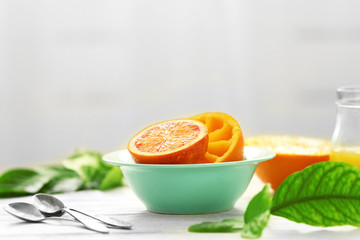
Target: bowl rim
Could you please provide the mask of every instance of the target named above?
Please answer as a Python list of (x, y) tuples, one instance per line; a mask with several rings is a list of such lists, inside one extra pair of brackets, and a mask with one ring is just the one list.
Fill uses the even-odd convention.
[(105, 154), (102, 158), (106, 163), (122, 167), (150, 168), (196, 168), (213, 167), (236, 166), (240, 166), (245, 165), (254, 164), (268, 160), (273, 159), (276, 154), (270, 150), (261, 148), (254, 147), (250, 147), (244, 146), (244, 156), (245, 156), (257, 153), (259, 156), (254, 158), (246, 159), (241, 161), (237, 161), (217, 163), (212, 163), (190, 164), (140, 164), (133, 162), (126, 162), (121, 159), (128, 159), (125, 161), (133, 161), (131, 155), (127, 149), (123, 149)]

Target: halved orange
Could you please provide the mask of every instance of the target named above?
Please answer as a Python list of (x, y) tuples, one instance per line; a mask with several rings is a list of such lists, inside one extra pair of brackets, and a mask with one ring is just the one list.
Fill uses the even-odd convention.
[(134, 136), (128, 143), (128, 149), (136, 163), (149, 164), (186, 164), (201, 163), (205, 162), (205, 155), (208, 145), (208, 131), (206, 125), (198, 121), (189, 119), (178, 119), (161, 122), (147, 127)]
[(239, 123), (231, 116), (225, 113), (217, 112), (208, 112), (193, 116), (191, 119), (197, 120), (203, 122), (207, 126), (209, 133), (209, 143), (207, 152), (205, 157), (208, 163), (213, 163), (235, 161), (243, 160), (243, 154), (244, 142), (242, 132)]
[(270, 160), (259, 163), (256, 170), (257, 176), (265, 183), (270, 183), (273, 189), (276, 190), (281, 183), (285, 179), (294, 172), (303, 170), (306, 167), (318, 162), (327, 161), (329, 160), (330, 148), (330, 142), (326, 140), (322, 139), (299, 136), (277, 135), (264, 135), (260, 136), (250, 137), (245, 139), (245, 146), (253, 146), (271, 150), (276, 153), (276, 157)]

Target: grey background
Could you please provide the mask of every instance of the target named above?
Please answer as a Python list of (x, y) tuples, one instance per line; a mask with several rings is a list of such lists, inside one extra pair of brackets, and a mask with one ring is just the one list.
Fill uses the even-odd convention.
[(188, 116), (207, 111), (222, 111), (233, 115), (242, 127), (245, 137), (260, 134), (293, 134), (317, 137), (331, 138), (335, 120), (335, 89), (343, 85), (360, 83), (360, 2), (356, 0), (297, 1), (277, 0), (241, 1), (211, 0), (157, 1), (73, 0), (54, 1), (0, 0), (0, 171), (10, 167), (31, 165), (59, 160), (81, 147), (106, 152), (125, 147), (130, 137), (145, 126), (158, 121)]

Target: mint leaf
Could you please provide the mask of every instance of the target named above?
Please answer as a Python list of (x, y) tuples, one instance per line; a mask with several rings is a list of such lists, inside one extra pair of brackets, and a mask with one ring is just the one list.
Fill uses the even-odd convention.
[(242, 230), (244, 224), (242, 220), (236, 219), (224, 219), (223, 221), (219, 222), (205, 222), (198, 224), (193, 225), (188, 228), (189, 233), (190, 232), (209, 233), (232, 232), (236, 232)]
[(306, 168), (303, 171), (292, 174), (281, 184), (274, 194), (271, 212), (274, 215), (280, 216), (296, 222), (317, 226), (330, 226), (351, 225), (360, 227), (360, 170), (356, 167), (350, 164), (342, 162), (321, 162)]
[(104, 179), (101, 182), (99, 189), (102, 190), (107, 190), (122, 185), (122, 181), (123, 175), (119, 167), (113, 167), (106, 175)]
[(46, 174), (51, 175), (51, 179), (39, 190), (39, 192), (46, 193), (57, 193), (70, 192), (78, 190), (83, 185), (83, 181), (82, 180), (78, 174), (72, 170), (59, 166), (52, 166), (50, 167), (42, 168), (40, 171), (44, 174)]
[(189, 227), (188, 231), (193, 232), (211, 233), (222, 232), (235, 232), (243, 230), (241, 236), (244, 238), (257, 238), (261, 236), (263, 230), (266, 226), (270, 216), (271, 200), (270, 185), (265, 185), (263, 189), (251, 200), (245, 212), (244, 217), (245, 223), (238, 219), (225, 219), (220, 222), (205, 222), (198, 224), (193, 225)]
[[(83, 188), (86, 189), (99, 189), (104, 190), (119, 186), (123, 183), (121, 181), (123, 177), (121, 170), (117, 167), (106, 164), (102, 159), (102, 155), (96, 152), (84, 150), (78, 151), (72, 156), (64, 160), (63, 164), (65, 167), (74, 171), (80, 176), (84, 183)], [(116, 168), (118, 170), (112, 170)]]
[(109, 168), (103, 167), (100, 153), (89, 151), (79, 150), (72, 156), (64, 160), (63, 164), (66, 168), (71, 169), (77, 172), (84, 182), (84, 189), (97, 189), (100, 185), (102, 180), (106, 175)]
[[(83, 180), (88, 189), (94, 187), (91, 185), (96, 185), (96, 181), (95, 177), (100, 174), (98, 174), (98, 173), (101, 168), (101, 155), (94, 152), (80, 150), (82, 151), (77, 151), (75, 154), (68, 158), (63, 161), (63, 164), (66, 168), (71, 169), (79, 174), (79, 175)], [(95, 183), (91, 183), (94, 181)]]
[(69, 169), (63, 167), (53, 166), (48, 167), (43, 167), (35, 169), (16, 169), (10, 170), (4, 173), (0, 178), (0, 197), (13, 197), (32, 194), (40, 192), (49, 193), (56, 193), (72, 191), (78, 190), (82, 185), (83, 182), (77, 173)]
[(32, 194), (37, 193), (49, 180), (51, 176), (40, 173), (34, 170), (28, 169), (15, 169), (5, 172), (0, 178), (0, 198), (9, 197), (13, 197)]
[(244, 215), (245, 224), (241, 237), (246, 238), (259, 238), (262, 234), (263, 229), (266, 227), (270, 216), (270, 211), (272, 199), (271, 196), (270, 187), (268, 184), (256, 195), (255, 195), (248, 205)]
[(82, 150), (76, 152), (74, 155), (63, 161), (63, 166), (53, 166), (41, 167), (34, 169), (13, 169), (4, 173), (0, 177), (0, 198), (20, 196), (34, 194), (39, 192), (48, 193), (58, 193), (74, 191), (85, 189), (94, 189), (107, 190), (122, 185), (122, 180), (123, 176), (120, 168), (109, 165), (102, 161), (102, 157), (100, 153)]

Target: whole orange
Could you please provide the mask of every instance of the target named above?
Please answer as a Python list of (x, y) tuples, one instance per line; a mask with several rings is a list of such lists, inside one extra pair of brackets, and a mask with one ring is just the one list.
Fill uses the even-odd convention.
[(256, 171), (257, 176), (265, 183), (270, 183), (272, 188), (276, 190), (281, 183), (290, 175), (296, 171), (300, 171), (309, 166), (315, 163), (329, 160), (330, 148), (330, 142), (322, 139), (298, 136), (278, 135), (263, 135), (261, 136), (250, 137), (245, 140), (245, 145), (269, 149), (276, 153), (276, 157), (270, 160), (258, 164)]

